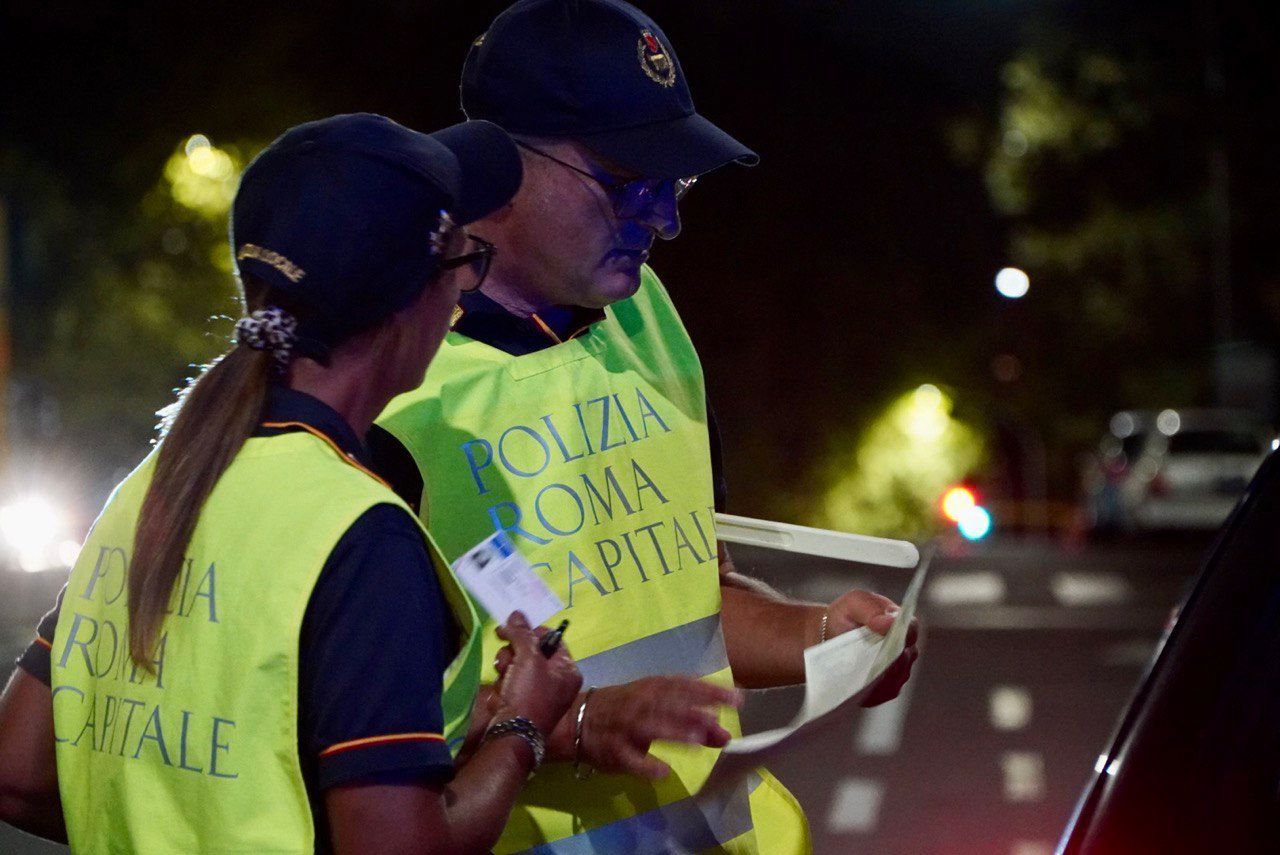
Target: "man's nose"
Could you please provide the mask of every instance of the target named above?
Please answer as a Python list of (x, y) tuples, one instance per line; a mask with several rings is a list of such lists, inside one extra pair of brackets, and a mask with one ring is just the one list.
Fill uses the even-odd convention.
[(673, 183), (667, 182), (647, 210), (638, 218), (639, 222), (665, 240), (673, 239), (680, 233), (681, 223), (678, 211), (678, 206)]

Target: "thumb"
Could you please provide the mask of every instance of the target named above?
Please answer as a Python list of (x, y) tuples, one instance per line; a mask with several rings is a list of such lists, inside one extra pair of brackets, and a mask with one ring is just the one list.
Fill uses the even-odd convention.
[(866, 626), (878, 634), (883, 636), (888, 634), (900, 611), (896, 608), (882, 612), (871, 617), (866, 621)]

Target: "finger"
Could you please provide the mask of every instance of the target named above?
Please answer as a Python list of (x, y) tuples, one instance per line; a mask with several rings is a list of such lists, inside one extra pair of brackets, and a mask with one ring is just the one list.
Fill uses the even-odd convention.
[(661, 700), (667, 705), (677, 708), (700, 707), (716, 705), (730, 706), (736, 708), (741, 706), (744, 696), (741, 690), (735, 688), (719, 686), (703, 680), (683, 678), (668, 678), (664, 686), (664, 696)]
[(679, 713), (638, 722), (635, 731), (629, 737), (635, 745), (646, 745), (655, 740), (661, 740), (716, 747), (722, 747), (731, 738), (731, 734), (719, 724), (716, 716), (711, 712), (701, 709), (686, 709)]
[(908, 647), (913, 648), (918, 642), (920, 631), (920, 623), (918, 619), (913, 617), (911, 621), (907, 632), (906, 643)]
[[(498, 693), (495, 688), (496, 684), (482, 684), (478, 689), (475, 702), (475, 708), (482, 713), (488, 711), (490, 718), (496, 710), (496, 702), (498, 698)], [(473, 722), (477, 716), (473, 714), (472, 718)]]
[(911, 664), (914, 660), (909, 652), (903, 651), (877, 680), (875, 685), (863, 703), (864, 707), (875, 706), (893, 699), (897, 697), (910, 676)]
[(495, 657), (494, 664), (495, 670), (500, 677), (504, 676), (514, 658), (514, 653), (510, 646), (505, 646), (498, 651)]
[(882, 635), (886, 634), (898, 611), (898, 605), (891, 600), (875, 593), (855, 588), (843, 595), (831, 604), (828, 611), (837, 623), (850, 623), (854, 625), (865, 625)]
[(886, 674), (890, 674), (897, 675), (909, 669), (911, 662), (914, 661), (914, 652), (910, 649), (904, 649), (895, 659), (888, 670), (886, 668)]
[(514, 611), (508, 618), (505, 624), (497, 628), (496, 632), (499, 638), (509, 642), (514, 652), (519, 653), (526, 652), (533, 653), (536, 649), (536, 638), (525, 617), (520, 611)]
[(867, 627), (881, 636), (886, 636), (891, 629), (899, 613), (894, 611), (871, 616), (864, 622)]
[(914, 658), (911, 654), (904, 651), (895, 665), (890, 683), (895, 686), (895, 695), (903, 687), (909, 678)]
[(693, 744), (715, 747), (723, 747), (731, 737), (730, 732), (720, 725), (717, 714), (704, 709), (690, 709), (675, 722), (681, 729), (684, 737), (683, 741)]
[(575, 695), (577, 690), (581, 688), (583, 678), (581, 673), (574, 662), (569, 658), (560, 656), (559, 652), (549, 661), (555, 664), (555, 673), (559, 679), (567, 683), (572, 682), (575, 686)]
[(566, 663), (577, 671), (577, 666), (567, 645), (562, 641), (554, 653), (552, 659), (561, 661)]
[(651, 780), (659, 780), (672, 773), (669, 765), (653, 756), (633, 747), (624, 747), (619, 750), (618, 760), (619, 766), (627, 773)]
[(877, 705), (890, 699), (894, 696), (893, 685), (900, 669), (900, 665), (906, 653), (899, 655), (875, 680), (862, 705), (866, 707)]
[(831, 610), (865, 624), (866, 619), (878, 614), (899, 608), (898, 604), (888, 598), (870, 591), (859, 589), (852, 589), (844, 594), (831, 604)]

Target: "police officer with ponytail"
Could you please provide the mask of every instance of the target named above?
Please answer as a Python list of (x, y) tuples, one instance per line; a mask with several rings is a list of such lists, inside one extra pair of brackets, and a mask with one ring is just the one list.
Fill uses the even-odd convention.
[(565, 713), (581, 685), (578, 670), (563, 648), (548, 659), (537, 650), (541, 633), (516, 615), (496, 632), (506, 644), (495, 702), (469, 721), (482, 663), (478, 618), (414, 513), (370, 469), (363, 435), (392, 396), (417, 385), (447, 328), (460, 291), (478, 287), (494, 250), (460, 228), (507, 203), (521, 181), (520, 159), (506, 134), (488, 122), (469, 122), (426, 136), (374, 115), (356, 114), (309, 123), (286, 131), (248, 167), (235, 200), (231, 235), (246, 307), (232, 349), (206, 369), (169, 410), (158, 447), (117, 487), (96, 522), (66, 587), (0, 700), (0, 819), (44, 837), (69, 841), (76, 852), (472, 852), (491, 848), (522, 785), (543, 759), (544, 735)]

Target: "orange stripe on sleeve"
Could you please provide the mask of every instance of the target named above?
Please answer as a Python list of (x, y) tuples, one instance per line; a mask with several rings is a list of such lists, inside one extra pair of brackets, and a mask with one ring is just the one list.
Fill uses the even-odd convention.
[(45, 639), (37, 635), (35, 638), (35, 642), (49, 650), (52, 651), (52, 645), (51, 641)]
[(443, 734), (436, 733), (406, 733), (378, 736), (358, 739), (336, 744), (319, 753), (321, 758), (355, 749), (402, 742), (425, 741), (444, 742)]

